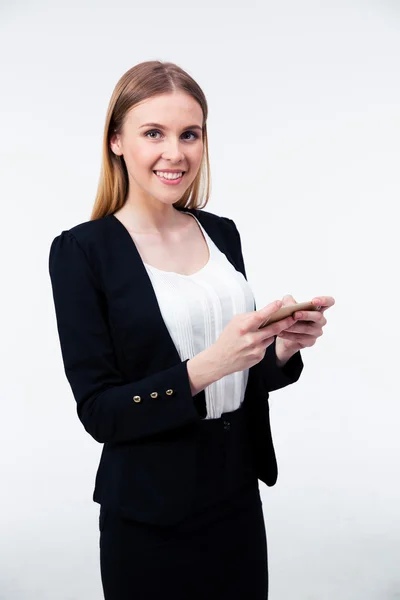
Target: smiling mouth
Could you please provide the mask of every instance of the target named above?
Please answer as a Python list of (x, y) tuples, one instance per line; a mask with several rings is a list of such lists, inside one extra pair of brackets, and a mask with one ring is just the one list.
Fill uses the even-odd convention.
[(177, 177), (176, 178), (176, 173), (174, 174), (175, 176), (170, 177), (166, 177), (159, 175), (158, 175), (156, 171), (153, 171), (154, 175), (164, 183), (167, 183), (171, 185), (175, 184), (177, 185), (181, 182), (183, 181), (183, 177), (185, 176), (185, 171), (181, 171), (182, 174)]
[[(184, 175), (186, 172), (187, 171), (179, 171), (171, 174), (182, 173)], [(155, 174), (158, 172), (155, 170), (153, 170), (153, 173)]]

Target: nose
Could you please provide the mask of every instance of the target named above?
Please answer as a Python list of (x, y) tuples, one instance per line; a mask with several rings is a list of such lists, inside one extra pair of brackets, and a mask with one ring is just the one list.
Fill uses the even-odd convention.
[(163, 158), (169, 159), (170, 162), (178, 162), (184, 160), (184, 155), (180, 147), (180, 141), (173, 141), (166, 142), (165, 148), (163, 152)]

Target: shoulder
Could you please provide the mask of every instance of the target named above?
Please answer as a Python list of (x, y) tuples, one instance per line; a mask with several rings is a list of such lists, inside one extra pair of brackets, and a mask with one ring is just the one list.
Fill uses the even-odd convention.
[(242, 251), (241, 237), (234, 221), (228, 217), (211, 213), (212, 212), (196, 209), (192, 209), (193, 214), (198, 217), (200, 222), (210, 226), (210, 229), (214, 228), (214, 231), (223, 237), (226, 241), (229, 252), (234, 259), (235, 264), (238, 265), (245, 278), (247, 278)]
[(217, 225), (221, 227), (228, 232), (232, 232), (236, 233), (237, 229), (235, 224), (233, 220), (225, 216), (219, 215), (203, 209), (185, 209), (192, 213), (202, 221), (207, 224), (208, 223)]
[(62, 238), (74, 242), (83, 248), (89, 248), (92, 246), (97, 244), (107, 233), (108, 220), (110, 219), (111, 215), (99, 219), (82, 222), (75, 225), (68, 229), (61, 231), (61, 233), (54, 238), (53, 243)]
[(98, 249), (103, 246), (107, 237), (107, 230), (110, 216), (98, 219), (82, 222), (62, 231), (51, 241), (49, 253), (49, 266), (50, 270), (57, 265), (63, 264), (70, 265), (75, 265), (79, 263), (86, 263), (96, 270), (96, 266), (98, 255)]
[(237, 247), (240, 254), (242, 251), (241, 238), (235, 223), (231, 218), (206, 211), (203, 209), (192, 209), (189, 211), (196, 216), (203, 225), (208, 225), (210, 230), (213, 230), (223, 236), (228, 244)]
[(100, 238), (105, 235), (108, 220), (110, 219), (112, 215), (108, 215), (99, 219), (87, 221), (78, 224), (72, 227), (67, 232), (76, 239), (78, 243), (85, 244), (90, 244), (91, 242), (95, 242)]

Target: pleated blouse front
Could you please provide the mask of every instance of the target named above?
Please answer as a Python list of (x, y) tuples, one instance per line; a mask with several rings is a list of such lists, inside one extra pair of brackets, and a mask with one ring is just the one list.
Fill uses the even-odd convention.
[[(216, 342), (225, 327), (236, 314), (253, 311), (254, 307), (254, 295), (245, 277), (235, 269), (226, 256), (215, 244), (195, 216), (188, 212), (197, 221), (208, 245), (210, 258), (206, 265), (194, 274), (186, 275), (158, 269), (151, 265), (144, 263), (155, 292), (163, 318), (182, 361), (193, 357)], [(222, 413), (236, 410), (243, 403), (249, 373), (248, 369), (230, 374), (207, 386), (204, 390), (207, 410), (206, 419), (219, 418)]]

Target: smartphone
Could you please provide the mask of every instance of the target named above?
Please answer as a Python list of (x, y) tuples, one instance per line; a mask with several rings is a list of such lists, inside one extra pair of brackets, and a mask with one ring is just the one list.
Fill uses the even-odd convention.
[(309, 302), (304, 302), (291, 305), (284, 306), (278, 309), (273, 313), (260, 325), (259, 329), (263, 328), (266, 326), (279, 321), (292, 315), (296, 312), (301, 311), (309, 311), (320, 310), (322, 306), (317, 306)]

